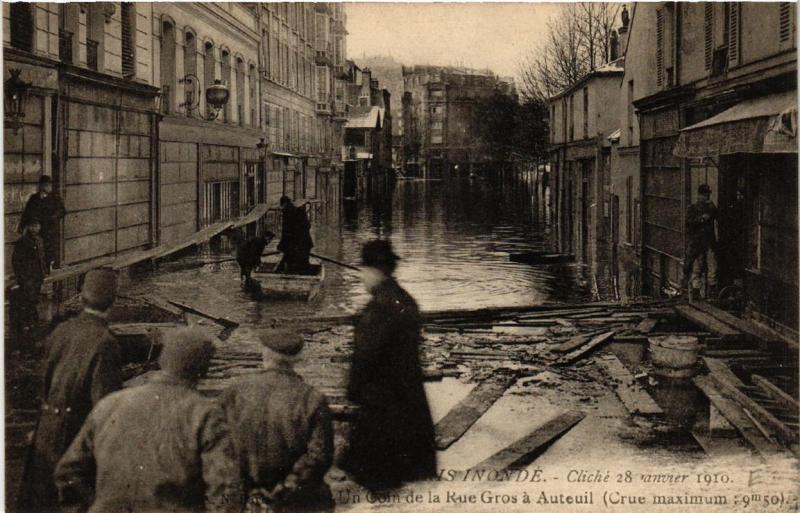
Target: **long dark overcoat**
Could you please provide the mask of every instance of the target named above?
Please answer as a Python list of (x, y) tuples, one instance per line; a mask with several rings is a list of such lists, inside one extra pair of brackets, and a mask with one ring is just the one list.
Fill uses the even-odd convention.
[(418, 353), (421, 340), (421, 321), (417, 305), (413, 299), (392, 277), (379, 284), (356, 326), (353, 358), (349, 376), (348, 397), (360, 407), (352, 427), (349, 447), (342, 458), (341, 467), (348, 472), (361, 484), (373, 490), (392, 488), (404, 482), (432, 477), (436, 471), (433, 421), (423, 387), (423, 379)]
[(48, 337), (49, 350), (45, 366), (43, 404), (30, 453), (27, 459), (20, 499), (20, 506), (23, 511), (51, 511), (58, 498), (53, 475), (57, 463), (79, 431), (94, 405), (105, 396), (121, 387), (121, 359), (119, 345), (108, 329), (106, 320), (89, 312), (84, 312), (60, 325)]

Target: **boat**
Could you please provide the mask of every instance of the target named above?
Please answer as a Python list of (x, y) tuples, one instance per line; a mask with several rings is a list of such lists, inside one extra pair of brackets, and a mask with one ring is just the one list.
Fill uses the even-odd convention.
[(262, 264), (251, 273), (251, 277), (260, 284), (263, 296), (284, 299), (296, 299), (310, 301), (318, 294), (325, 276), (325, 271), (321, 261), (317, 258), (311, 257), (309, 261), (312, 274), (307, 275), (287, 274), (276, 271), (283, 255), (271, 255), (262, 259)]
[(556, 264), (565, 263), (573, 261), (574, 256), (569, 254), (530, 252), (525, 252), (521, 253), (511, 253), (509, 256), (509, 260), (513, 262), (532, 264)]

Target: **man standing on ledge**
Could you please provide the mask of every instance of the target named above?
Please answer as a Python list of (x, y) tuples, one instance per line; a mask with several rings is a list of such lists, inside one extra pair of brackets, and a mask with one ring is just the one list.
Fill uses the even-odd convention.
[(706, 279), (707, 288), (705, 297), (714, 297), (716, 290), (716, 277), (717, 271), (715, 222), (717, 218), (717, 208), (711, 200), (711, 188), (706, 184), (701, 184), (698, 189), (699, 200), (689, 207), (686, 216), (687, 251), (683, 271), (683, 291), (690, 286), (689, 295), (689, 300), (699, 299), (702, 285), (702, 274), (704, 270), (707, 274)]
[(60, 229), (60, 222), (66, 213), (64, 205), (60, 197), (52, 191), (52, 177), (44, 175), (39, 178), (38, 192), (30, 196), (23, 211), (20, 226), (24, 227), (28, 220), (34, 218), (38, 219), (42, 225), (40, 235), (44, 243), (44, 254), (48, 273), (56, 265), (59, 251)]
[(296, 207), (287, 196), (283, 196), (279, 199), (282, 212), (282, 226), (281, 239), (277, 247), (284, 255), (278, 269), (288, 274), (307, 274), (309, 270), (309, 256), (314, 244), (310, 235), (310, 223), (303, 207)]

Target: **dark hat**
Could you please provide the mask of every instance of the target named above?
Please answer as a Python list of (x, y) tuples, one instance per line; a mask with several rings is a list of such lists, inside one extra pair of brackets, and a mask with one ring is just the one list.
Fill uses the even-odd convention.
[(23, 227), (31, 225), (35, 223), (41, 224), (41, 220), (36, 216), (30, 216), (25, 219), (23, 223)]
[(200, 378), (207, 370), (214, 351), (214, 347), (211, 336), (204, 331), (196, 327), (182, 327), (165, 332), (162, 339), (163, 346), (159, 359), (159, 364), (162, 369), (177, 377), (194, 380)]
[(698, 188), (698, 194), (711, 194), (711, 188), (706, 184), (701, 184)]
[(289, 356), (293, 356), (299, 353), (302, 349), (304, 345), (303, 340), (299, 334), (293, 331), (285, 329), (264, 329), (259, 332), (259, 337), (262, 344), (266, 347), (278, 353)]
[(115, 299), (117, 291), (117, 277), (115, 272), (109, 268), (100, 268), (88, 272), (84, 279), (81, 291), (81, 296), (85, 304), (90, 307), (100, 310), (106, 310), (112, 305)]
[(373, 267), (393, 266), (401, 258), (392, 251), (391, 241), (379, 239), (366, 242), (362, 248), (361, 259), (363, 265)]
[(288, 203), (291, 203), (291, 199), (288, 196), (284, 195), (280, 197), (279, 204), (282, 206)]
[(48, 175), (41, 175), (39, 179), (39, 183), (40, 185), (43, 184), (52, 183), (52, 177)]

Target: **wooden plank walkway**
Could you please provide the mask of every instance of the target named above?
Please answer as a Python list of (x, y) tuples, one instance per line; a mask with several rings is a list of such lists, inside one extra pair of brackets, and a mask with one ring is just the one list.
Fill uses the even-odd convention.
[(636, 381), (634, 377), (631, 373), (617, 357), (613, 355), (605, 355), (597, 360), (598, 365), (602, 367), (611, 379), (616, 393), (622, 402), (631, 414), (654, 415), (662, 414), (664, 412), (653, 399)]
[(616, 331), (608, 331), (595, 336), (587, 343), (561, 357), (553, 363), (556, 365), (564, 365), (572, 362), (598, 347), (602, 344), (610, 340), (614, 335)]
[(797, 399), (791, 396), (763, 377), (757, 374), (753, 374), (751, 377), (752, 382), (762, 390), (765, 394), (781, 404), (785, 408), (795, 413), (800, 412), (800, 404)]
[(505, 392), (517, 379), (516, 375), (508, 374), (502, 374), (497, 377), (480, 383), (443, 418), (436, 425), (436, 447), (441, 450), (445, 449), (461, 438), (464, 434)]
[(520, 468), (528, 465), (533, 461), (540, 450), (568, 431), (584, 418), (585, 414), (579, 411), (566, 411), (544, 423), (529, 434), (513, 443), (470, 469), (471, 470), (494, 470), (499, 471)]
[(691, 304), (683, 304), (681, 305), (676, 305), (675, 309), (681, 316), (706, 330), (716, 334), (723, 338), (734, 339), (738, 339), (743, 336), (742, 332), (737, 330), (713, 316), (696, 308)]
[(762, 327), (755, 323), (744, 320), (714, 306), (704, 302), (692, 303), (695, 308), (714, 317), (755, 340), (762, 340), (766, 342), (780, 342), (787, 345), (796, 352), (800, 347), (797, 340), (793, 340), (772, 330)]

